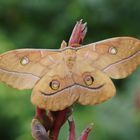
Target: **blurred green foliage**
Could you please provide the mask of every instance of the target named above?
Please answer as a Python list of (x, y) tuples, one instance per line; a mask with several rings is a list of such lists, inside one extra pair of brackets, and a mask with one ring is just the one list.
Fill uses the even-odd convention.
[[(68, 41), (71, 32), (76, 21), (82, 18), (84, 21), (88, 22), (88, 32), (84, 44), (93, 42), (107, 38), (118, 36), (132, 36), (140, 39), (140, 32), (139, 28), (140, 22), (140, 1), (128, 0), (62, 0), (61, 1), (55, 0), (4, 0), (0, 0), (0, 53), (13, 49), (20, 48), (59, 48), (62, 40)], [(123, 80), (114, 81), (118, 90), (117, 91), (117, 96), (108, 101), (97, 106), (85, 106), (75, 105), (74, 110), (74, 115), (77, 126), (77, 135), (80, 135), (80, 133), (86, 125), (92, 122), (95, 124), (94, 129), (90, 135), (89, 140), (140, 140), (140, 104), (140, 100), (137, 95), (140, 94), (140, 68), (138, 68), (131, 76)], [(30, 97), (31, 91), (19, 91), (11, 88), (1, 83), (0, 86), (0, 140), (33, 140), (30, 133), (30, 125), (32, 118), (34, 115), (34, 108), (30, 102)], [(60, 140), (64, 140), (67, 139), (68, 127), (67, 123), (61, 131)]]

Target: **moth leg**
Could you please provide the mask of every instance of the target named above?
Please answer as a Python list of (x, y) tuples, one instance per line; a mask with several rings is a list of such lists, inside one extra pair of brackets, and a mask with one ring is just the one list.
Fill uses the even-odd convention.
[(78, 140), (87, 140), (89, 134), (92, 129), (93, 125), (92, 123), (91, 125), (90, 125), (84, 130), (83, 131), (81, 135)]
[(75, 123), (71, 115), (68, 120), (69, 126), (69, 135), (68, 140), (76, 140), (76, 136)]
[(50, 140), (47, 132), (43, 125), (36, 119), (33, 119), (32, 122), (32, 135), (35, 140)]

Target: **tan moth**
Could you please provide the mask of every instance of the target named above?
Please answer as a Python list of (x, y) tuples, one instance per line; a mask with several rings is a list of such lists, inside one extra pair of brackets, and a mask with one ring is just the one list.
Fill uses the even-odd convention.
[(0, 81), (1, 81), (13, 87), (21, 90), (28, 89), (32, 89), (31, 102), (36, 106), (40, 108), (47, 109), (53, 111), (62, 110), (70, 106), (75, 103), (79, 103), (83, 105), (91, 105), (98, 104), (114, 96), (116, 92), (115, 87), (111, 80), (111, 79), (121, 79), (126, 77), (132, 73), (140, 63), (140, 40), (130, 37), (117, 37), (77, 47), (66, 46), (66, 44), (63, 40), (63, 42), (60, 49), (53, 50), (43, 49), (23, 49), (13, 50), (0, 55)]

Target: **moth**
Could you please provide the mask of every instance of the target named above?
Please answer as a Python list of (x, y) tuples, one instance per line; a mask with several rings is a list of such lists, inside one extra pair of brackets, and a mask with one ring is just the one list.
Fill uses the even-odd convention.
[(65, 42), (62, 42), (60, 49), (19, 49), (10, 51), (0, 55), (0, 81), (20, 90), (28, 89), (32, 89), (31, 102), (36, 106), (43, 109), (47, 109), (53, 111), (62, 110), (70, 106), (75, 103), (79, 103), (83, 105), (93, 105), (98, 104), (114, 96), (116, 92), (115, 87), (111, 79), (121, 79), (126, 77), (132, 73), (140, 63), (140, 40), (130, 37), (117, 37), (77, 47), (73, 47), (67, 46)]

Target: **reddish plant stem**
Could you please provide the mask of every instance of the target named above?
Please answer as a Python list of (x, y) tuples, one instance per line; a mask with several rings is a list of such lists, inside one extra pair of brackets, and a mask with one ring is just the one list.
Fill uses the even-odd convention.
[(93, 124), (92, 124), (84, 130), (81, 135), (79, 139), (77, 140), (87, 140), (89, 134), (92, 128)]
[(37, 107), (36, 110), (35, 120), (36, 119), (38, 119), (45, 128), (47, 132), (50, 128), (51, 128), (53, 123), (53, 119), (49, 116), (46, 114), (46, 110), (42, 109), (41, 109)]
[(68, 120), (69, 124), (69, 135), (68, 140), (76, 140), (76, 136), (75, 125), (73, 118), (71, 118)]
[(72, 32), (68, 45), (72, 47), (79, 47), (79, 46), (83, 41), (86, 35), (87, 31), (87, 23), (82, 23), (82, 20), (81, 20), (77, 22)]
[(70, 108), (66, 108), (65, 110), (53, 112), (52, 113), (54, 117), (54, 123), (52, 127), (50, 132), (50, 136), (51, 140), (57, 140), (58, 138), (58, 136), (60, 129), (66, 121), (71, 114), (72, 112)]

